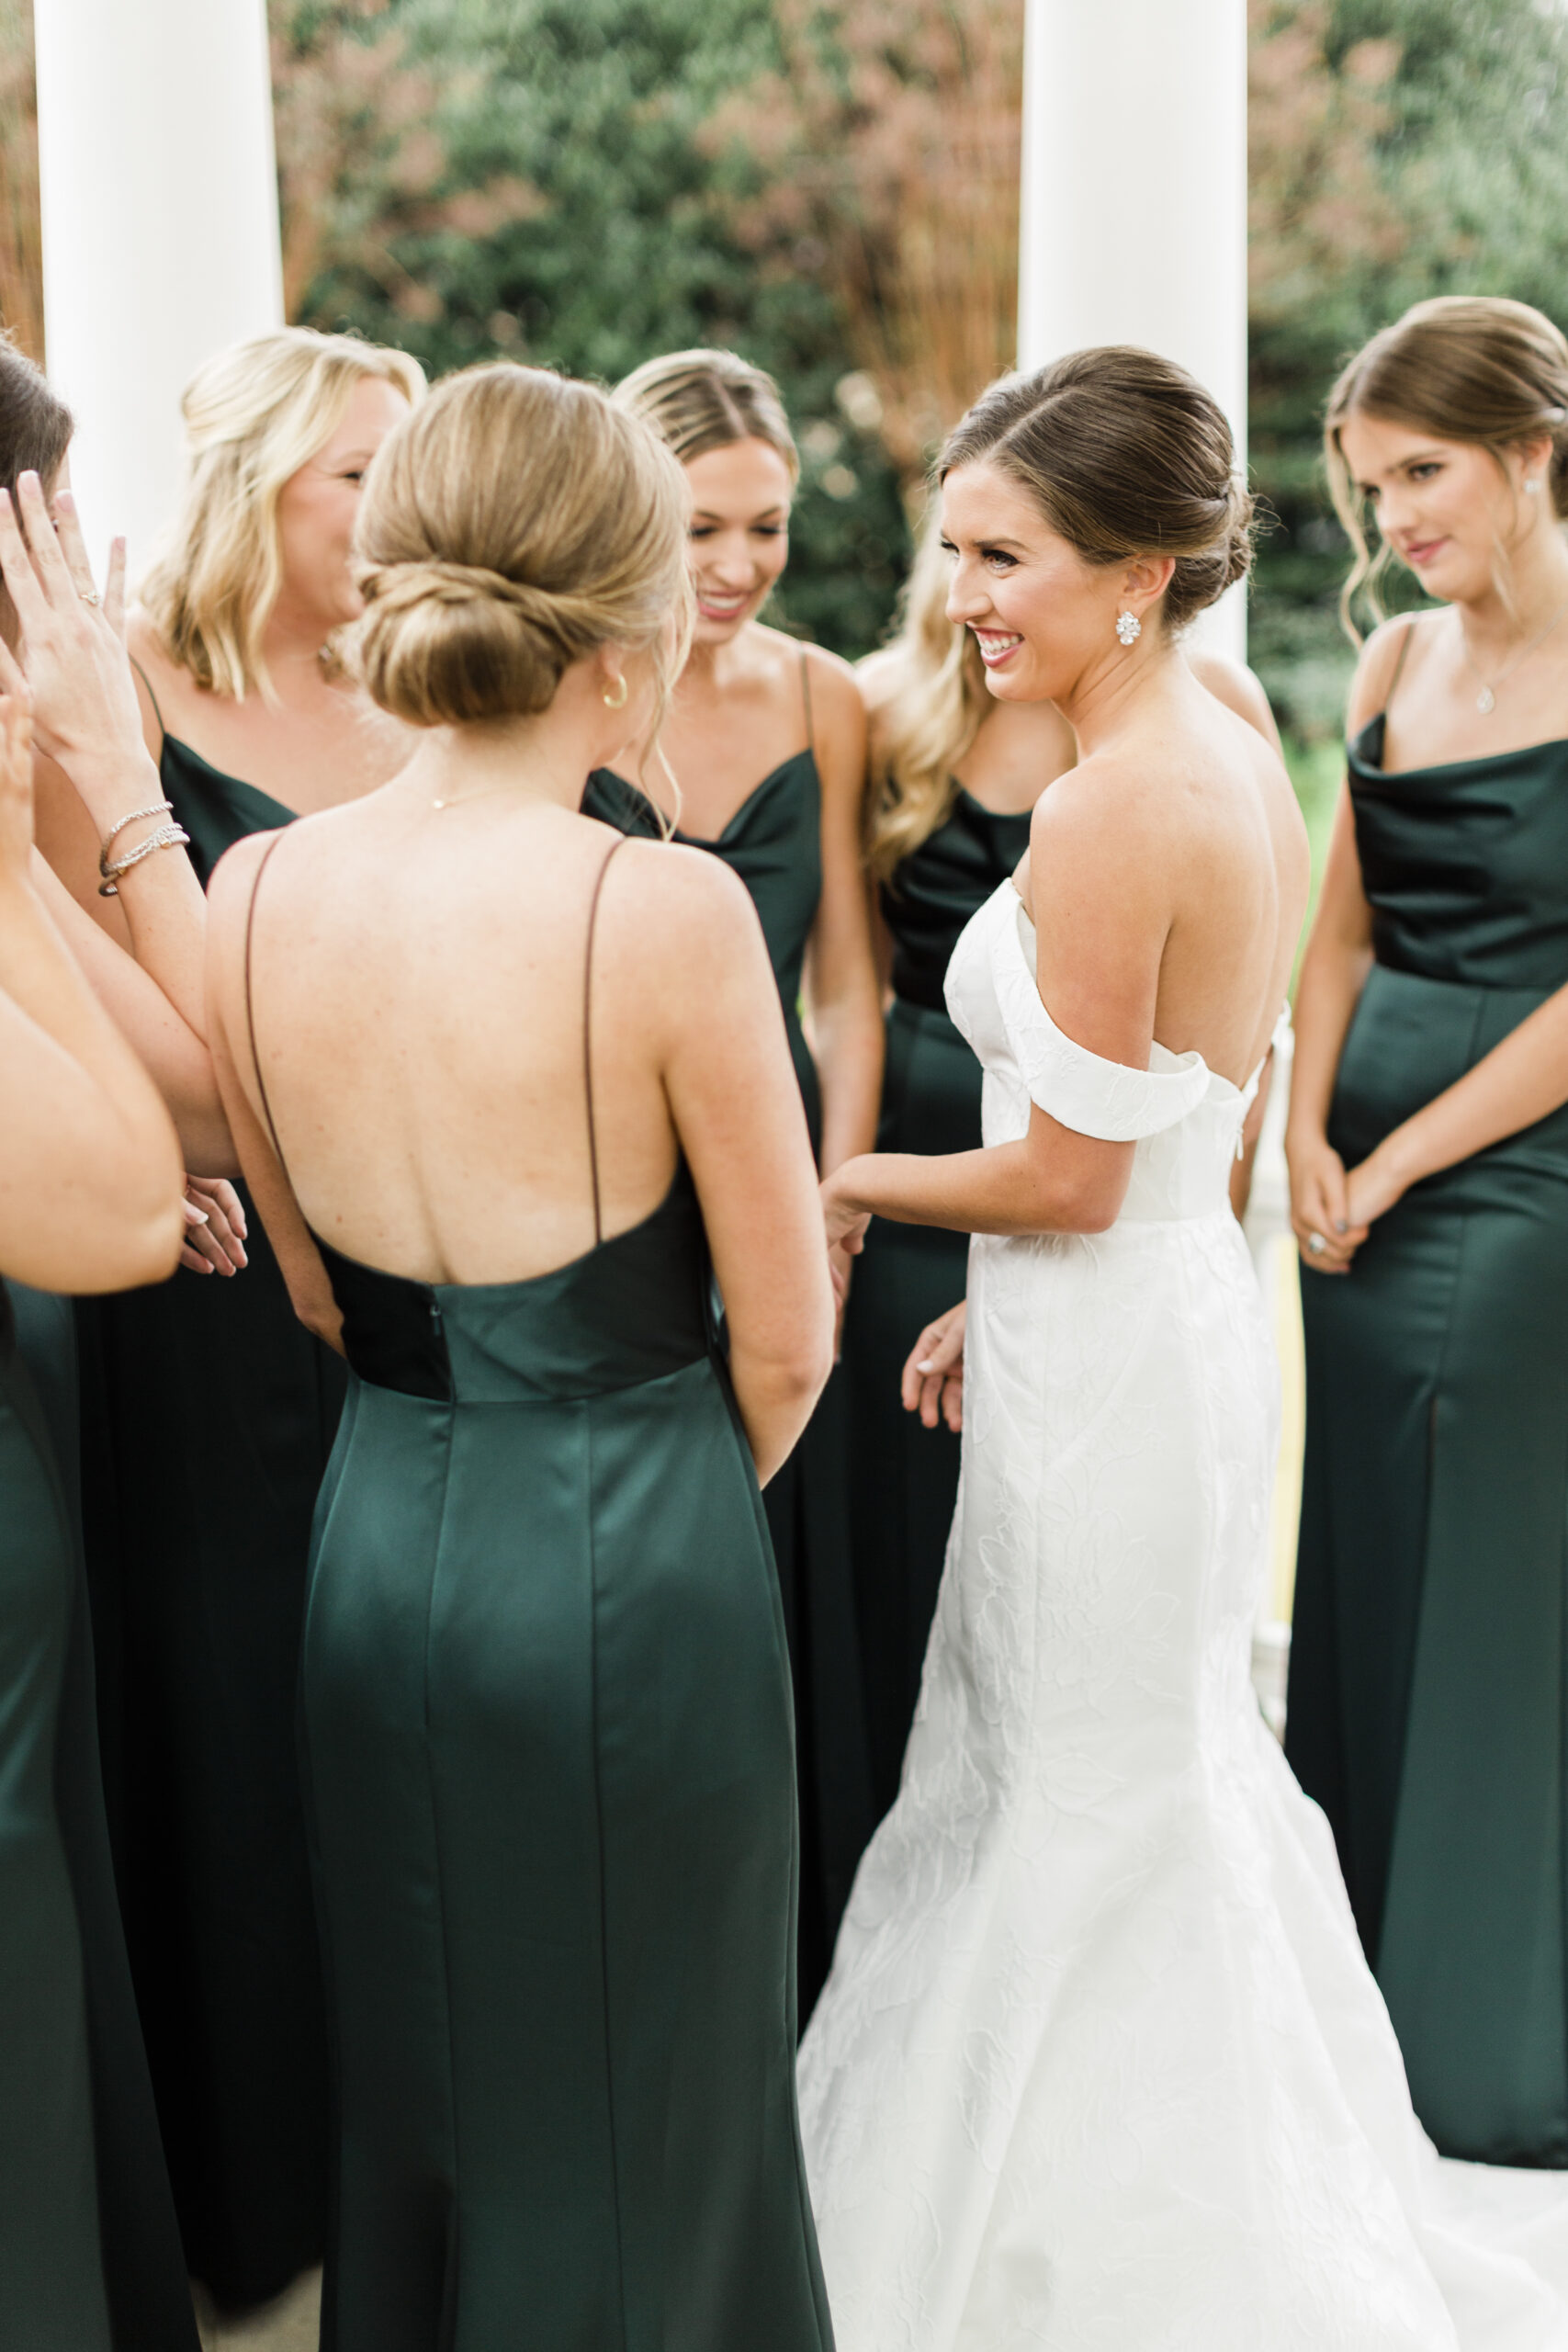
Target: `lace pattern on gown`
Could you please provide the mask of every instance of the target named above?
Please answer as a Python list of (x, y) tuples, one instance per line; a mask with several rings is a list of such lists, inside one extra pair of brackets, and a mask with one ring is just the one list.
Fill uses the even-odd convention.
[(1126, 1212), (1101, 1236), (976, 1237), (971, 1244), (964, 1472), (901, 1793), (863, 1861), (829, 1984), (800, 2052), (801, 2122), (840, 2352), (1540, 2352), (1568, 2344), (1568, 2310), (1518, 2255), (1492, 2251), (1437, 2196), (1438, 2164), (1410, 2109), (1397, 2046), (1357, 1942), (1325, 1824), (1296, 1787), (1253, 1699), (1248, 1668), (1277, 1442), (1276, 1371), (1255, 1277), (1225, 1188), (1251, 1093), (1156, 1046), (1147, 1073), (1105, 1062), (1064, 1036), (1041, 1003), (1010, 883), (976, 915), (949, 967), (949, 1008), (985, 1065), (987, 1144), (1023, 1134), (1032, 1100), (1078, 1131), (1137, 1143)]

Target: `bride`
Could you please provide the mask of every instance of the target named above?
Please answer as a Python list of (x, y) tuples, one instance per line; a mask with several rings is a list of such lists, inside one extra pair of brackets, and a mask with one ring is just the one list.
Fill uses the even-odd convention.
[(1139, 350), (1099, 349), (992, 388), (943, 453), (942, 516), (955, 560), (950, 614), (973, 628), (998, 698), (1056, 703), (1077, 733), (1081, 761), (1040, 798), (1026, 859), (967, 926), (947, 975), (948, 1007), (984, 1065), (984, 1148), (942, 1158), (875, 1154), (846, 1161), (824, 1187), (829, 1236), (857, 1245), (872, 1215), (972, 1232), (967, 1307), (922, 1336), (905, 1396), (963, 1419), (964, 1467), (902, 1792), (863, 1862), (830, 1977), (799, 2057), (802, 2128), (840, 2352), (1543, 2352), (1568, 2345), (1568, 2209), (1561, 2179), (1439, 2164), (1412, 2115), (1396, 2043), (1357, 1941), (1325, 1823), (1297, 1788), (1252, 1699), (1247, 1668), (1276, 1444), (1275, 1364), (1226, 1181), (1283, 1001), (1308, 890), (1308, 845), (1285, 772), (1257, 733), (1204, 693), (1176, 652), (1177, 632), (1247, 568), (1249, 512), (1220, 410), (1183, 370)]

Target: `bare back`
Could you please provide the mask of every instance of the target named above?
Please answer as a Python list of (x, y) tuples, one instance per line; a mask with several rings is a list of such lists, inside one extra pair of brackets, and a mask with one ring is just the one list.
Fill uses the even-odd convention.
[[(344, 808), (237, 847), (214, 879), (213, 959), (220, 1053), (250, 1114), (252, 1159), (275, 1128), (287, 1182), (310, 1230), (353, 1259), (416, 1280), (472, 1283), (523, 1280), (559, 1265), (649, 1215), (669, 1189), (679, 1148), (687, 1152), (719, 1254), (735, 1234), (738, 1192), (820, 1247), (808, 1148), (771, 971), (749, 899), (715, 860), (669, 845), (629, 842), (559, 806), (495, 797), (434, 811), (428, 798), (400, 782)], [(596, 1221), (584, 1027), (589, 922), (596, 888), (600, 895), (592, 972), (592, 1073), (600, 1195)], [(702, 1064), (706, 1038), (718, 1096)]]
[(1196, 1049), (1211, 1069), (1240, 1086), (1263, 1057), (1287, 990), (1307, 895), (1310, 861), (1304, 828), (1283, 764), (1256, 729), (1202, 689), (1181, 661), (1168, 661), (1146, 679), (1112, 733), (1040, 801), (1018, 886), (1035, 916), (1041, 994), (1059, 1027), (1105, 1057), (1146, 1068), (1151, 1039), (1177, 1054)]

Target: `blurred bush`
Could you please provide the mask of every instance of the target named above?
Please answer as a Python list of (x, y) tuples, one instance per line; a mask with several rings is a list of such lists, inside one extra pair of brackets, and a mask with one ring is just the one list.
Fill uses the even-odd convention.
[[(1023, 0), (269, 0), (289, 314), (406, 345), (434, 372), (499, 353), (613, 379), (654, 352), (707, 341), (735, 347), (777, 374), (797, 427), (806, 466), (781, 617), (853, 656), (876, 642), (891, 614), (929, 460), (948, 424), (1012, 355)], [(1413, 300), (1436, 291), (1509, 292), (1568, 322), (1568, 13), (1557, 0), (1250, 0), (1251, 461), (1269, 520), (1252, 594), (1251, 654), (1291, 734), (1308, 745), (1337, 733), (1352, 656), (1334, 609), (1348, 556), (1322, 482), (1317, 424), (1327, 385), (1348, 352)], [(29, 0), (0, 0), (0, 313), (34, 352), (42, 347)]]

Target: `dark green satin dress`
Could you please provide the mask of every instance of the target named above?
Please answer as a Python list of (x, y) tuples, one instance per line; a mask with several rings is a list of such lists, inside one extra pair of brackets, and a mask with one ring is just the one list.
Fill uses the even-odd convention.
[(322, 2339), (333, 2352), (829, 2352), (831, 2341), (795, 2115), (793, 1751), (784, 1631), (750, 1455), (707, 1319), (708, 1264), (696, 1193), (682, 1166), (659, 1210), (554, 1273), (510, 1283), (429, 1286), (374, 1271), (323, 1247), (355, 1377), (318, 1518), (304, 1654), (306, 1766), (331, 1991), (341, 2124)]
[[(1417, 2114), (1445, 2154), (1508, 2164), (1568, 2165), (1568, 1107), (1419, 1184), (1374, 1226), (1348, 1278), (1303, 1275), (1308, 1435), (1286, 1738), (1291, 1764), (1332, 1822), (1358, 1922), (1402, 2045)], [(1381, 717), (1350, 747), (1349, 781), (1376, 956), (1346, 1038), (1332, 1103), (1329, 1137), (1348, 1166), (1470, 1069), (1568, 978), (1568, 741), (1384, 775)]]
[[(953, 1512), (961, 1441), (944, 1427), (930, 1432), (900, 1405), (902, 1368), (922, 1328), (964, 1299), (969, 1239), (965, 1234), (876, 1219), (855, 1269), (845, 1321), (840, 1374), (845, 1388), (852, 1541), (875, 1811), (885, 1814), (897, 1792)], [(953, 949), (966, 922), (1016, 866), (1029, 846), (1031, 814), (991, 812), (960, 786), (950, 815), (900, 865), (878, 893), (894, 955), (877, 1150), (943, 1155), (979, 1148), (982, 1069), (946, 1012), (942, 984)]]
[[(763, 1496), (778, 1572), (793, 1672), (798, 1764), (801, 1864), (799, 1999), (803, 2024), (824, 1981), (858, 1860), (874, 1824), (847, 1527), (847, 1464), (840, 1373), (835, 1371), (807, 1431)], [(743, 881), (755, 902), (774, 972), (815, 1153), (821, 1145), (818, 1077), (802, 1027), (799, 1006), (804, 960), (821, 891), (820, 784), (814, 752), (808, 748), (779, 765), (756, 786), (716, 840), (705, 841), (677, 831), (675, 840), (719, 856)], [(605, 769), (590, 776), (582, 810), (626, 832), (657, 838), (661, 829), (654, 806), (637, 787)]]
[[(85, 1506), (107, 1788), (128, 1941), (189, 2267), (227, 2307), (266, 2301), (322, 2255), (327, 2209), (327, 2059), (324, 2007), (295, 1747), (299, 1649), (311, 1517), (344, 1392), (341, 1363), (299, 1326), (258, 1216), (249, 1215), (248, 1269), (233, 1279), (180, 1272), (167, 1284), (82, 1304)], [(290, 821), (284, 806), (164, 737), (160, 774), (202, 882), (233, 841)]]
[(76, 1393), (69, 1302), (0, 1283), (0, 1979), (7, 2011), (0, 2025), (0, 2344), (34, 2352), (196, 2352), (197, 2338), (121, 1932), (105, 1821), (94, 1708), (92, 1648), (75, 1508)]

